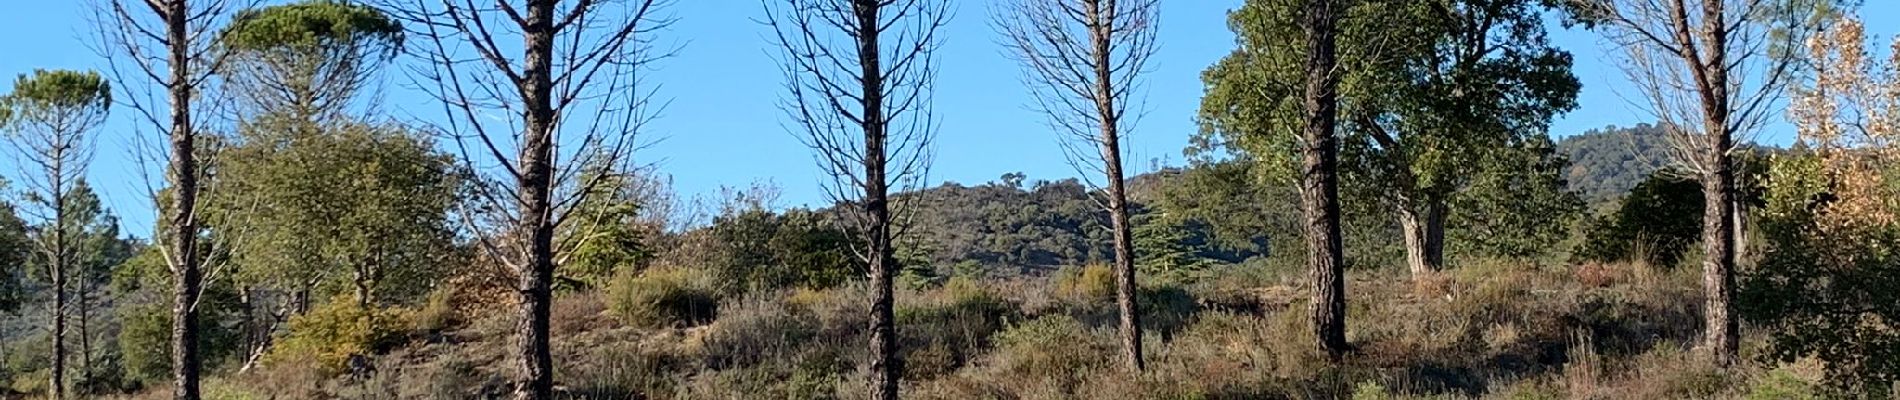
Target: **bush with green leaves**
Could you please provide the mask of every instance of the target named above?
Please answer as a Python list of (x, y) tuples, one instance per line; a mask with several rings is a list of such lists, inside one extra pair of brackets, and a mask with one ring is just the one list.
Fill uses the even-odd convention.
[(721, 255), (712, 262), (724, 284), (737, 291), (766, 290), (788, 287), (826, 288), (833, 287), (863, 275), (866, 270), (862, 262), (851, 253), (852, 237), (818, 213), (806, 210), (791, 210), (781, 214), (763, 210), (737, 211), (717, 218), (709, 229)]
[(403, 309), (379, 307), (362, 308), (354, 298), (338, 297), (300, 315), (291, 317), (286, 332), (281, 336), (264, 360), (266, 364), (292, 363), (328, 374), (342, 373), (351, 357), (373, 355), (406, 339), (414, 329), (412, 312)]
[[(1892, 196), (1897, 181), (1894, 171), (1871, 171), (1883, 175), (1858, 178), (1828, 170), (1822, 159), (1808, 154), (1777, 158), (1766, 180), (1766, 206), (1755, 224), (1767, 247), (1754, 269), (1745, 271), (1738, 287), (1738, 309), (1746, 319), (1770, 333), (1769, 359), (1790, 362), (1812, 357), (1826, 362), (1828, 379), (1837, 389), (1862, 396), (1885, 395), (1900, 378), (1900, 309), (1900, 247), (1900, 224), (1877, 216), (1900, 213)], [(1846, 188), (1853, 179), (1869, 179), (1882, 188), (1873, 201), (1854, 204), (1856, 195)]]
[(1616, 211), (1593, 222), (1586, 232), (1585, 242), (1575, 255), (1581, 259), (1606, 262), (1623, 261), (1646, 261), (1652, 265), (1664, 267), (1674, 266), (1700, 238), (1704, 205), (1701, 186), (1694, 180), (1682, 178), (1666, 171), (1656, 173), (1635, 187)]
[(711, 321), (718, 313), (720, 297), (719, 285), (715, 277), (703, 270), (675, 267), (660, 267), (638, 272), (622, 272), (607, 289), (607, 300), (608, 306), (613, 315), (630, 325), (648, 328), (659, 328), (686, 325), (695, 325)]

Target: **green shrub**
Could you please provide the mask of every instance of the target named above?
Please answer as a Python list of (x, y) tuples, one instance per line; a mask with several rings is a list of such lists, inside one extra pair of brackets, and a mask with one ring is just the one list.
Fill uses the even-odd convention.
[(986, 288), (982, 283), (963, 277), (952, 277), (938, 290), (923, 293), (909, 301), (901, 302), (895, 311), (901, 343), (900, 357), (905, 360), (906, 374), (916, 378), (927, 378), (951, 372), (988, 349), (990, 336), (1003, 328), (1007, 321), (1018, 318), (1018, 306)]
[(1054, 277), (1055, 292), (1060, 296), (1076, 300), (1092, 300), (1104, 298), (1115, 294), (1115, 274), (1111, 266), (1100, 264), (1093, 264), (1085, 266), (1070, 266), (1064, 267), (1057, 271)]
[(340, 297), (322, 304), (302, 315), (292, 317), (289, 322), (287, 333), (281, 336), (264, 360), (266, 364), (288, 363), (328, 374), (340, 373), (346, 368), (350, 358), (357, 355), (367, 356), (396, 344), (407, 338), (414, 328), (410, 310), (374, 307), (362, 308), (352, 298)]
[(1104, 336), (1098, 335), (1080, 321), (1065, 315), (1052, 315), (1031, 320), (998, 333), (994, 339), (996, 349), (992, 365), (1000, 374), (1016, 376), (1054, 386), (1064, 393), (1071, 393), (1075, 386), (1085, 381), (1094, 371), (1107, 365), (1109, 354), (1117, 354), (1115, 349)]
[(715, 280), (711, 275), (699, 270), (673, 267), (660, 267), (637, 273), (623, 273), (615, 279), (608, 292), (608, 307), (613, 314), (629, 325), (648, 328), (656, 328), (683, 325), (695, 325), (711, 321), (717, 314), (719, 298)]
[(466, 322), (463, 317), (458, 311), (452, 301), (454, 291), (448, 287), (442, 287), (430, 292), (423, 306), (415, 312), (413, 317), (416, 330), (424, 332), (442, 332), (458, 327)]
[(1815, 385), (1800, 378), (1786, 370), (1776, 369), (1756, 381), (1748, 390), (1745, 399), (1750, 400), (1809, 400), (1822, 398), (1816, 391)]
[(1597, 220), (1588, 227), (1585, 241), (1577, 254), (1582, 259), (1604, 262), (1627, 261), (1645, 261), (1660, 267), (1674, 266), (1694, 244), (1699, 242), (1704, 204), (1700, 185), (1693, 180), (1678, 178), (1665, 171), (1656, 173), (1633, 189), (1616, 212)]
[(1395, 398), (1388, 389), (1377, 381), (1364, 381), (1355, 386), (1352, 393), (1352, 400), (1391, 400)]
[(8, 389), (14, 392), (23, 393), (46, 393), (49, 388), (51, 373), (50, 369), (39, 369), (18, 374), (11, 377), (11, 382), (8, 382)]
[[(169, 302), (132, 303), (119, 309), (120, 328), (117, 339), (128, 384), (142, 386), (168, 381), (171, 374), (171, 311)], [(213, 322), (220, 313), (203, 311), (200, 322), (200, 347), (207, 369), (216, 366), (217, 362), (237, 351), (238, 336), (230, 326)], [(212, 306), (221, 304), (208, 297), (202, 307), (211, 311), (218, 311)]]

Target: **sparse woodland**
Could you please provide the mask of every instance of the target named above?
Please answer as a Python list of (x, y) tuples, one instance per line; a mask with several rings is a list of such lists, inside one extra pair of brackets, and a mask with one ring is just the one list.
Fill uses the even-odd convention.
[[(823, 173), (824, 203), (790, 207), (770, 183), (694, 197), (675, 192), (667, 170), (641, 160), (672, 86), (644, 75), (681, 51), (669, 0), (95, 0), (91, 37), (105, 70), (22, 73), (0, 96), (0, 147), (10, 159), (0, 181), (0, 398), (43, 399), (1603, 399), (1900, 398), (1900, 61), (1900, 41), (1870, 33), (1852, 0), (1245, 0), (1222, 21), (1167, 20), (1159, 0), (995, 0), (981, 14), (957, 13), (956, 0), (759, 0), (750, 3), (784, 84), (757, 94), (779, 98), (786, 133), (800, 138)], [(1076, 175), (1050, 178), (1011, 173), (983, 183), (930, 182), (934, 146), (952, 115), (932, 108), (947, 41), (988, 41), (1020, 68), (1022, 90)], [(1204, 87), (1183, 165), (1143, 168), (1128, 160), (1127, 137), (1137, 132), (1163, 22), (1228, 25), (1232, 50), (1201, 72)], [(1548, 39), (1555, 23), (1600, 35), (1649, 120), (1583, 132), (1551, 132), (1552, 121), (1579, 108), (1578, 53)], [(140, 209), (112, 209), (87, 177), (103, 141), (134, 143), (143, 178)], [(391, 87), (424, 92), (432, 106), (395, 111), (381, 105)], [(994, 38), (948, 37), (951, 19), (986, 18)], [(124, 232), (120, 214), (154, 213), (153, 232)], [(1771, 134), (1796, 139), (1787, 147), (1757, 143)]]

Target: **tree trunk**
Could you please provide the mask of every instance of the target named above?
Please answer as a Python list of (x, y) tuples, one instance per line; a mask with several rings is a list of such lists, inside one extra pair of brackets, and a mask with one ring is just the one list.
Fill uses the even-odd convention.
[[(51, 399), (57, 400), (64, 399), (66, 392), (66, 360), (67, 356), (66, 333), (66, 313), (67, 295), (64, 265), (66, 261), (64, 256), (63, 239), (64, 224), (63, 219), (54, 226), (55, 255), (49, 265), (53, 298), (50, 312), (52, 318), (51, 327), (52, 333), (50, 339), (52, 347), (49, 388)], [(55, 211), (56, 216), (61, 213)]]
[(1406, 248), (1408, 266), (1412, 277), (1416, 278), (1424, 275), (1442, 270), (1444, 255), (1444, 233), (1447, 210), (1443, 202), (1427, 200), (1418, 207), (1400, 207), (1398, 211)]
[(67, 353), (66, 332), (66, 310), (68, 301), (67, 272), (71, 250), (68, 243), (70, 239), (65, 200), (66, 146), (61, 136), (65, 132), (56, 132), (53, 141), (60, 144), (53, 145), (51, 159), (46, 161), (48, 166), (48, 196), (51, 200), (52, 215), (48, 261), (48, 277), (52, 292), (51, 316), (51, 359), (49, 383), (50, 398), (54, 400), (64, 399), (66, 394)]
[(77, 325), (81, 355), (80, 359), (81, 367), (80, 385), (76, 386), (75, 391), (83, 396), (93, 393), (90, 389), (94, 383), (93, 379), (94, 373), (93, 356), (90, 326), (91, 308), (91, 301), (88, 294), (93, 288), (81, 281), (82, 287), (78, 293), (77, 304)]
[(171, 236), (173, 280), (172, 331), (173, 397), (177, 400), (198, 400), (200, 396), (199, 382), (202, 364), (199, 352), (198, 302), (202, 278), (196, 242), (198, 231), (194, 212), (198, 193), (197, 168), (195, 157), (195, 140), (190, 111), (194, 88), (192, 79), (190, 26), (187, 22), (189, 11), (186, 0), (167, 0), (160, 9), (165, 20), (170, 76), (166, 85), (169, 92), (170, 118), (171, 165), (168, 170), (173, 187), (168, 236)]
[(1347, 349), (1345, 334), (1345, 287), (1337, 171), (1338, 141), (1335, 135), (1338, 102), (1335, 45), (1337, 10), (1336, 0), (1311, 0), (1306, 3), (1302, 23), (1307, 39), (1307, 46), (1302, 135), (1304, 139), (1301, 193), (1308, 264), (1313, 274), (1311, 317), (1318, 346), (1338, 361)]
[(1114, 77), (1110, 59), (1113, 51), (1110, 40), (1117, 27), (1112, 2), (1106, 9), (1100, 0), (1085, 1), (1088, 10), (1095, 80), (1095, 101), (1101, 130), (1100, 135), (1101, 152), (1108, 188), (1108, 211), (1110, 216), (1115, 256), (1115, 274), (1123, 355), (1130, 371), (1138, 372), (1144, 370), (1135, 278), (1134, 249), (1127, 207), (1124, 172), (1121, 156), (1116, 99), (1112, 85)]
[(892, 277), (896, 263), (892, 241), (891, 216), (888, 201), (885, 92), (880, 43), (880, 11), (884, 4), (878, 0), (858, 0), (853, 2), (857, 26), (858, 52), (861, 71), (862, 127), (864, 138), (864, 208), (869, 221), (867, 249), (872, 288), (874, 292), (870, 320), (870, 337), (873, 354), (871, 365), (875, 381), (872, 394), (873, 400), (897, 400), (899, 393), (899, 376), (903, 368), (897, 354)]
[(521, 373), (516, 384), (515, 399), (520, 400), (547, 400), (553, 397), (553, 383), (549, 323), (553, 269), (552, 186), (555, 118), (551, 99), (552, 81), (553, 31), (552, 18), (556, 2), (552, 0), (537, 0), (528, 2), (524, 30), (525, 65), (520, 88), (524, 106), (525, 130), (520, 149), (518, 170), (519, 224), (516, 237), (525, 240), (528, 259), (518, 263), (519, 319), (517, 327), (517, 355)]
[[(1705, 147), (1700, 150), (1704, 172), (1701, 181), (1705, 198), (1705, 212), (1703, 221), (1705, 320), (1704, 345), (1712, 354), (1712, 360), (1717, 366), (1727, 368), (1735, 363), (1739, 348), (1739, 326), (1735, 318), (1732, 298), (1735, 284), (1736, 238), (1735, 191), (1732, 158), (1729, 152), (1734, 146), (1733, 132), (1730, 127), (1731, 107), (1729, 64), (1727, 42), (1731, 33), (1724, 0), (1703, 0), (1701, 35), (1706, 42), (1703, 50), (1708, 52), (1705, 62), (1689, 46), (1680, 49), (1696, 74), (1698, 91), (1701, 96)], [(1678, 7), (1674, 16), (1681, 28), (1677, 34), (1681, 43), (1693, 43), (1688, 29), (1690, 22), (1685, 10)]]
[(364, 266), (359, 266), (352, 278), (352, 283), (357, 304), (358, 309), (368, 311), (374, 303), (373, 298), (373, 288), (372, 267)]
[(1704, 346), (1711, 351), (1716, 363), (1724, 367), (1734, 365), (1739, 349), (1739, 322), (1735, 319), (1732, 299), (1735, 285), (1736, 235), (1734, 202), (1729, 199), (1734, 194), (1731, 186), (1733, 177), (1726, 151), (1719, 151), (1710, 155), (1714, 164), (1713, 170), (1704, 176), (1703, 183), (1705, 206), (1703, 233), (1704, 256), (1705, 324)]

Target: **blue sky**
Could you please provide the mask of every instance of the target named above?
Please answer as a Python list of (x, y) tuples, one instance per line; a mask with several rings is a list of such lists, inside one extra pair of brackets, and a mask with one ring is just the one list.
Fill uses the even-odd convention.
[[(678, 57), (666, 60), (651, 76), (670, 106), (651, 127), (646, 139), (658, 142), (637, 156), (670, 175), (682, 197), (714, 194), (721, 185), (739, 187), (766, 180), (783, 189), (783, 206), (822, 203), (821, 176), (808, 151), (783, 125), (781, 75), (765, 37), (769, 29), (755, 22), (764, 12), (755, 0), (683, 0), (673, 3), (678, 22), (664, 39), (683, 45)], [(988, 21), (991, 0), (953, 0), (957, 9), (941, 54), (942, 70), (935, 104), (942, 121), (932, 182), (982, 183), (1009, 172), (1024, 172), (1032, 179), (1059, 179), (1077, 175), (1064, 161), (1055, 139), (1041, 116), (1026, 107), (1030, 100), (1019, 84), (1018, 67), (1004, 54)], [(1232, 48), (1232, 36), (1226, 29), (1225, 14), (1242, 0), (1164, 0), (1160, 53), (1147, 85), (1147, 114), (1129, 138), (1129, 166), (1136, 171), (1151, 171), (1153, 164), (1177, 165), (1189, 137), (1196, 129), (1193, 117), (1202, 89), (1198, 73)], [(10, 90), (12, 76), (38, 68), (105, 69), (106, 63), (90, 49), (89, 1), (56, 0), (21, 2), (0, 18), (0, 61), (0, 89)], [(1610, 125), (1630, 125), (1652, 119), (1624, 99), (1631, 93), (1597, 34), (1552, 26), (1552, 41), (1576, 55), (1576, 73), (1584, 85), (1579, 109), (1556, 120), (1551, 134), (1561, 136)], [(121, 108), (98, 136), (98, 155), (90, 176), (109, 206), (125, 219), (127, 231), (143, 236), (149, 233), (153, 217), (137, 167), (126, 154), (130, 136), (153, 134), (132, 123), (132, 110)], [(392, 109), (429, 111), (425, 97), (392, 84), (386, 102)], [(1881, 0), (1867, 6), (1861, 15), (1900, 15), (1900, 1)], [(1888, 38), (1900, 31), (1900, 23), (1876, 18), (1868, 23), (1870, 34)], [(1791, 134), (1778, 127), (1764, 135), (1765, 142), (1785, 143)], [(16, 176), (11, 160), (0, 160), (0, 176)], [(391, 69), (391, 81), (402, 82), (399, 70)], [(437, 118), (433, 113), (402, 117)]]

